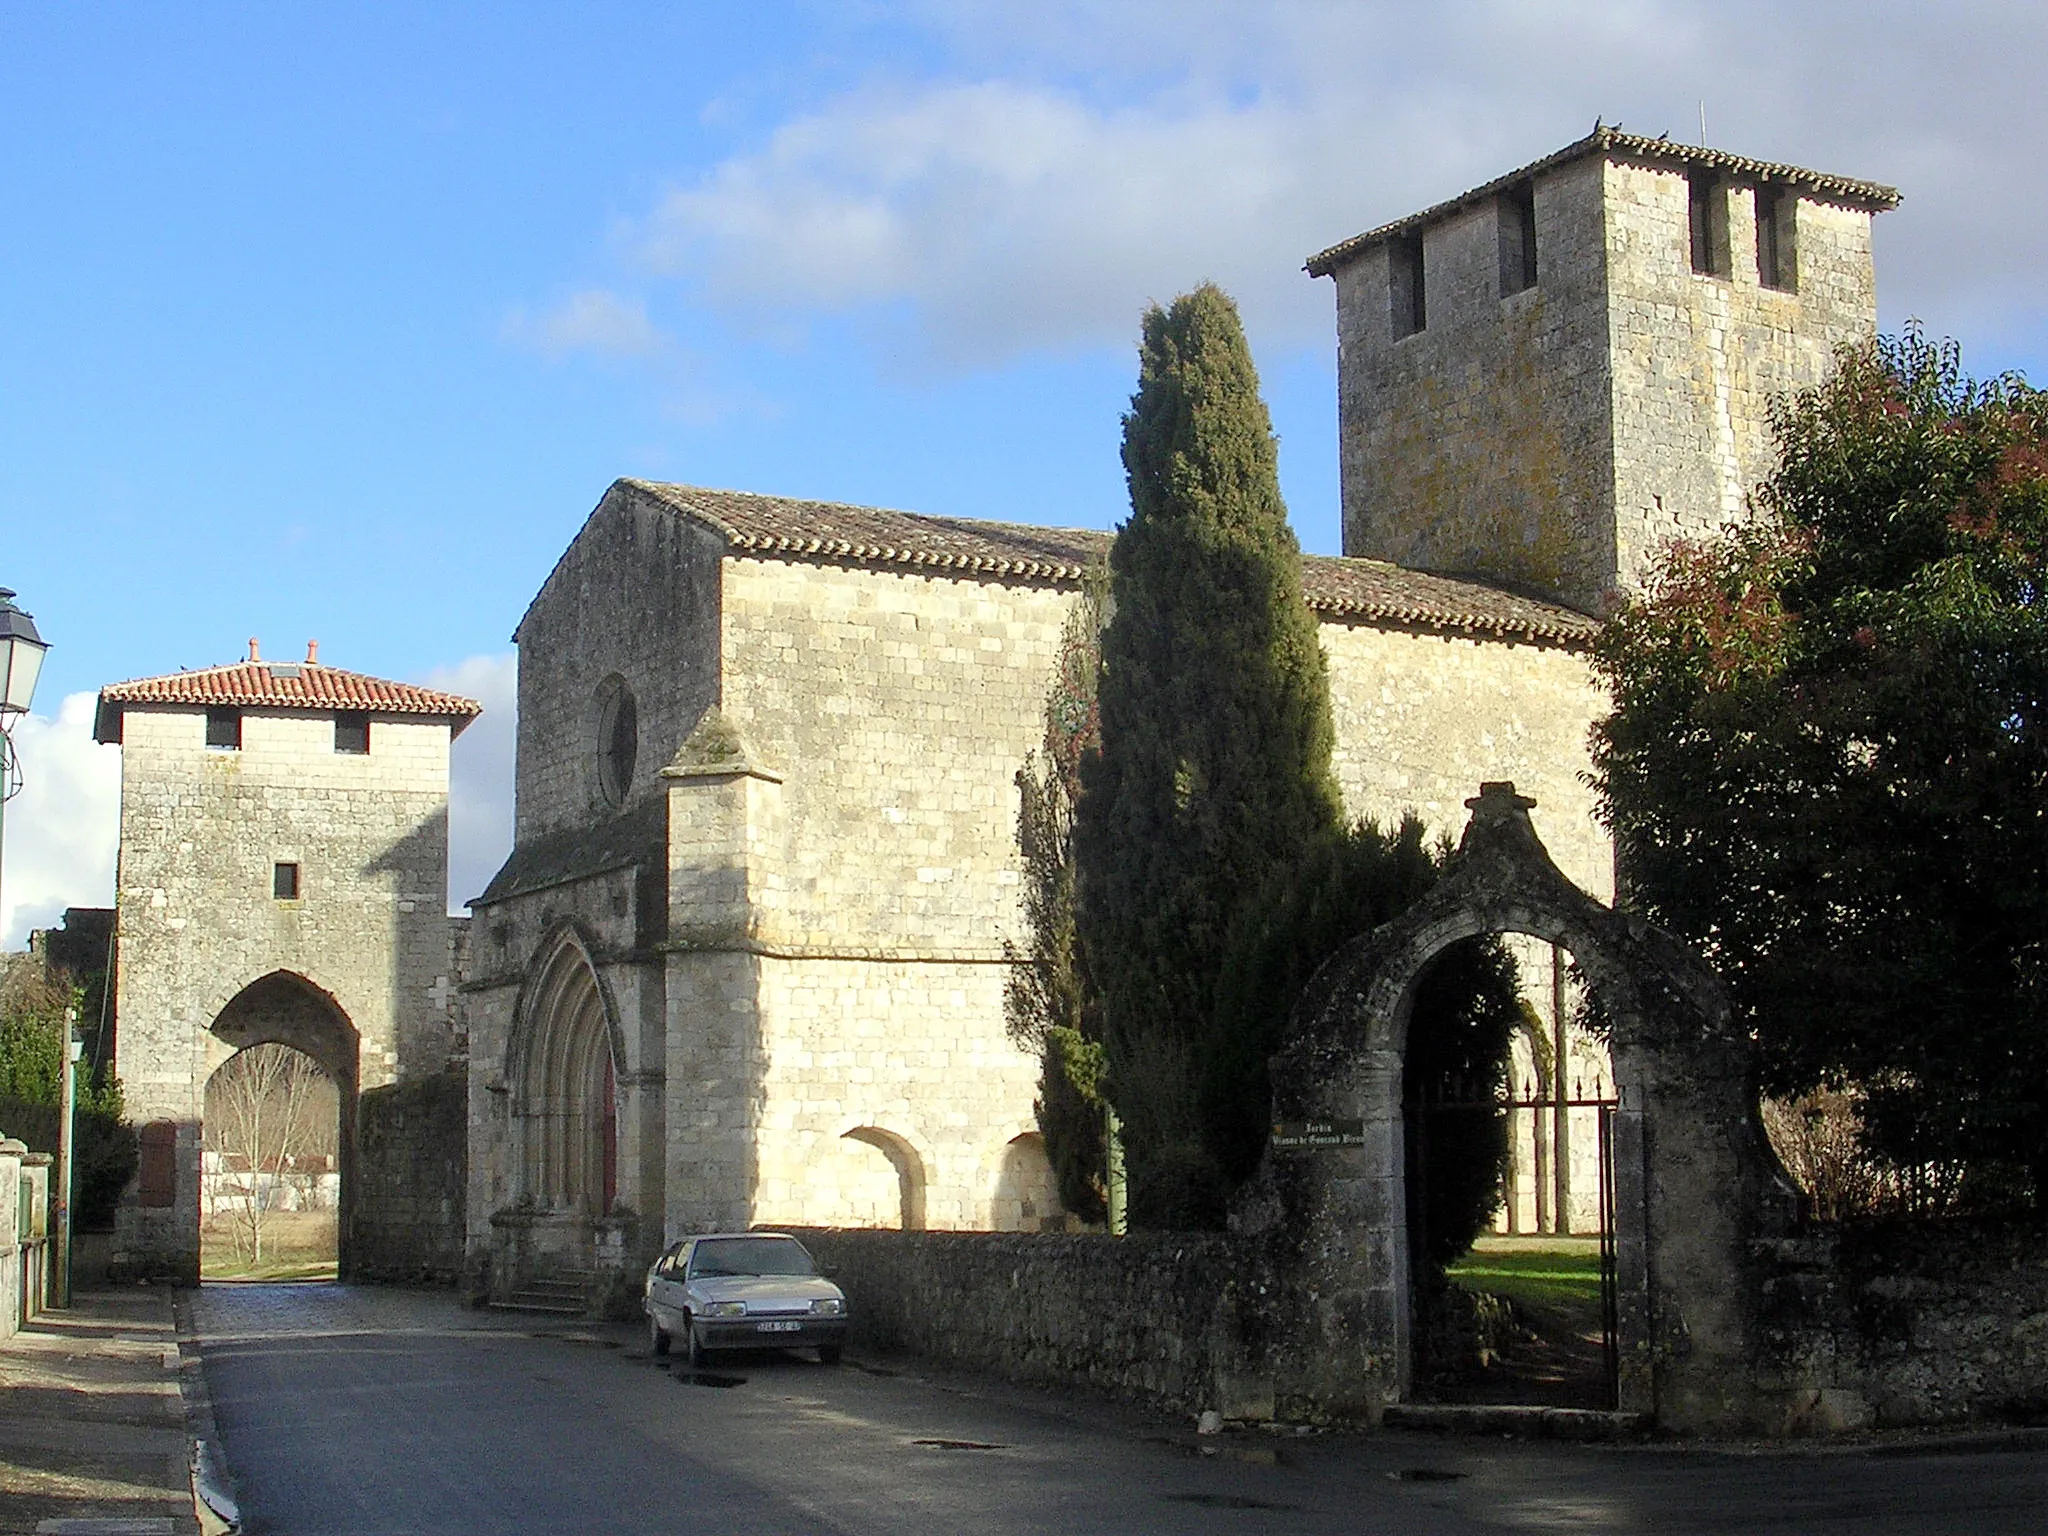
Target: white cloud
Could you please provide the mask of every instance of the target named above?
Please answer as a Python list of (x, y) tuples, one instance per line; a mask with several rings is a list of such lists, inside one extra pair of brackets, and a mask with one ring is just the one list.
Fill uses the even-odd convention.
[(906, 326), (926, 354), (958, 369), (998, 365), (1027, 350), (1129, 343), (1142, 305), (1211, 276), (1233, 291), (1266, 341), (1323, 341), (1329, 332), (1330, 293), (1299, 271), (1310, 251), (1469, 187), (1582, 135), (1598, 114), (1642, 132), (1694, 139), (1704, 104), (1712, 142), (1738, 151), (1903, 184), (1909, 202), (1880, 223), (1881, 288), (1889, 316), (1924, 312), (1937, 327), (2035, 325), (2048, 318), (2037, 274), (2048, 262), (2048, 204), (2028, 196), (2048, 111), (2031, 75), (2048, 46), (2048, 10), (1980, 0), (1931, 9), (1827, 0), (1792, 6), (1749, 0), (1595, 0), (1540, 6), (1506, 0), (1445, 4), (1046, 3), (1002, 7), (937, 0), (917, 8), (953, 59), (948, 75), (881, 80), (794, 113), (756, 142), (661, 198), (638, 231), (645, 263), (702, 290), (719, 308), (765, 329), (805, 316), (852, 315), (888, 332)]
[(450, 911), (461, 913), (467, 900), (479, 895), (508, 855), (512, 845), (514, 761), (516, 738), (517, 661), (515, 653), (473, 656), (455, 665), (436, 669), (420, 680), (427, 686), (479, 700), (485, 710), (454, 742), (451, 754), (450, 819)]
[(24, 946), (31, 929), (55, 926), (67, 906), (112, 906), (119, 821), (120, 755), (116, 747), (99, 745), (91, 738), (96, 694), (78, 693), (64, 697), (54, 718), (32, 713), (18, 718), (11, 731), (21, 768), (22, 790), (5, 808), (4, 872), (0, 872), (0, 945), (14, 950)]
[(601, 288), (577, 290), (556, 307), (534, 315), (523, 307), (513, 310), (503, 322), (504, 338), (554, 361), (579, 351), (611, 357), (651, 357), (663, 353), (670, 343), (666, 335), (649, 319), (644, 301), (630, 299)]

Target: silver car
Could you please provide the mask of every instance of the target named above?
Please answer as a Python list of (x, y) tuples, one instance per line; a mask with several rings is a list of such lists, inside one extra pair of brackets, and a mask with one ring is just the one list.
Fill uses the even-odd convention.
[(677, 1242), (658, 1259), (647, 1274), (643, 1301), (652, 1352), (665, 1356), (680, 1338), (691, 1366), (701, 1366), (712, 1349), (814, 1347), (821, 1364), (835, 1365), (841, 1358), (848, 1321), (846, 1298), (838, 1286), (820, 1275), (811, 1255), (796, 1239), (779, 1233), (706, 1234)]

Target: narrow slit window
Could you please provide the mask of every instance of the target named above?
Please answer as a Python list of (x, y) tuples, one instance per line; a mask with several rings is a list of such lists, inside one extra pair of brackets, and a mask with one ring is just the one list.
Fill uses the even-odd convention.
[(1761, 286), (1789, 292), (1797, 290), (1796, 214), (1797, 197), (1789, 188), (1762, 186), (1755, 193), (1758, 275)]
[(273, 867), (273, 898), (280, 901), (291, 901), (299, 899), (301, 888), (300, 865), (296, 862), (276, 862)]
[(367, 755), (370, 750), (370, 718), (365, 712), (341, 712), (336, 715), (334, 725), (334, 751), (340, 754)]
[(234, 708), (209, 708), (206, 717), (206, 747), (217, 750), (239, 750), (242, 745), (242, 723), (241, 710)]
[(1395, 239), (1389, 242), (1390, 307), (1393, 337), (1398, 339), (1423, 331), (1427, 320), (1423, 236), (1419, 233)]
[(1729, 274), (1727, 211), (1727, 191), (1719, 177), (1710, 172), (1694, 171), (1689, 179), (1689, 230), (1692, 270), (1698, 274), (1726, 278)]
[(1525, 182), (1503, 194), (1498, 201), (1500, 291), (1503, 298), (1537, 286), (1537, 251), (1534, 212), (1533, 183)]

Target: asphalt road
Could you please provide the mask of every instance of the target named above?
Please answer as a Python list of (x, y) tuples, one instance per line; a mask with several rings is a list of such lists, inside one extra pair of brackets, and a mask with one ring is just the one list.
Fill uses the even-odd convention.
[(1186, 1426), (1117, 1408), (921, 1371), (903, 1362), (825, 1368), (797, 1357), (765, 1355), (723, 1364), (710, 1381), (647, 1357), (636, 1329), (552, 1328), (545, 1320), (465, 1311), (447, 1296), (329, 1285), (208, 1285), (194, 1308), (217, 1420), (251, 1534), (716, 1532), (721, 1536), (851, 1533), (1448, 1533), (1517, 1531), (2038, 1535), (2048, 1530), (2048, 1449), (1933, 1444), (1795, 1453), (1454, 1440), (1403, 1432), (1295, 1437), (1248, 1433), (1197, 1441)]

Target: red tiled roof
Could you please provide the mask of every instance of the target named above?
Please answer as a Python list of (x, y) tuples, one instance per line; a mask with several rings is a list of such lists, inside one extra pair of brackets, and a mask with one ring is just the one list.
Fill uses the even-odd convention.
[[(763, 556), (870, 565), (909, 566), (991, 580), (1075, 585), (1089, 567), (1106, 561), (1113, 536), (1107, 532), (977, 521), (626, 479), (620, 484), (722, 532), (730, 549)], [(1303, 591), (1311, 610), (1335, 619), (1576, 645), (1588, 642), (1599, 625), (1580, 612), (1471, 579), (1420, 572), (1374, 560), (1307, 555), (1303, 563)]]
[(1514, 185), (1557, 166), (1603, 153), (1617, 159), (1715, 170), (1750, 181), (1793, 186), (1822, 199), (1879, 212), (1897, 207), (1902, 196), (1893, 186), (1779, 163), (1755, 160), (1716, 149), (1622, 132), (1618, 128), (1597, 126), (1590, 135), (1554, 153), (1446, 201), (1347, 239), (1308, 258), (1303, 270), (1320, 278), (1376, 244), (1434, 223), (1462, 209), (1494, 198)]
[(231, 664), (108, 685), (100, 691), (96, 735), (102, 741), (119, 739), (115, 717), (123, 706), (135, 704), (361, 711), (379, 715), (408, 715), (453, 720), (457, 733), (483, 710), (475, 700), (410, 684), (385, 680), (308, 661), (245, 660)]

